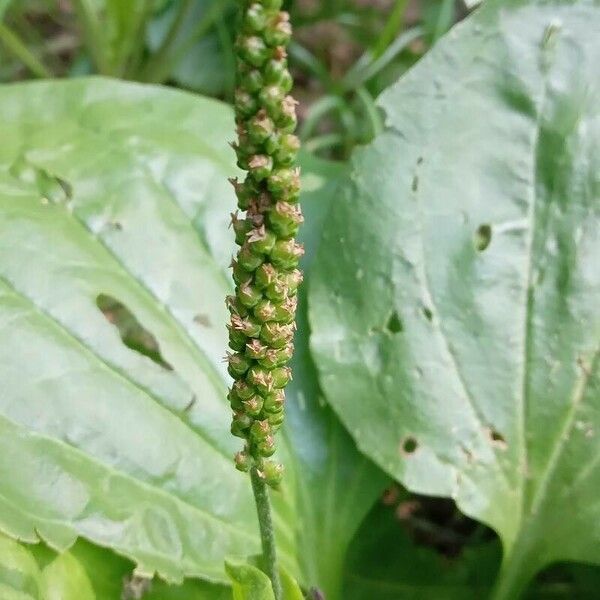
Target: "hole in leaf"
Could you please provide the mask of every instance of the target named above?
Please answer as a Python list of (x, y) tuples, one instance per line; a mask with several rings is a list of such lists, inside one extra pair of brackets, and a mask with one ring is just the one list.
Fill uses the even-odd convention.
[(389, 332), (394, 334), (403, 331), (403, 326), (398, 314), (396, 311), (393, 311), (388, 320), (386, 327)]
[(423, 313), (426, 319), (431, 322), (433, 318), (433, 313), (431, 309), (427, 307), (423, 307)]
[(403, 452), (407, 454), (411, 454), (415, 452), (418, 448), (418, 441), (413, 436), (409, 436), (404, 440), (402, 444), (402, 448)]
[(109, 323), (116, 327), (123, 342), (128, 348), (149, 358), (154, 362), (167, 370), (172, 371), (172, 366), (162, 357), (158, 343), (155, 337), (142, 326), (130, 310), (123, 304), (111, 296), (104, 294), (99, 294), (96, 299), (96, 304)]
[(492, 428), (488, 428), (488, 434), (492, 444), (502, 449), (507, 449), (507, 443), (503, 435), (497, 430)]
[(492, 237), (492, 230), (491, 225), (487, 224), (483, 224), (478, 227), (476, 232), (474, 241), (476, 250), (480, 252), (484, 251), (490, 245)]

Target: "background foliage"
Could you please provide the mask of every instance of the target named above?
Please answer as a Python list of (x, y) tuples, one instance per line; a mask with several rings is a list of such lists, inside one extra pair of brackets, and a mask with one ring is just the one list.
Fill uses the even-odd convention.
[[(597, 306), (598, 133), (597, 2), (490, 2), (428, 51), (468, 9), (452, 2), (355, 2), (289, 3), (297, 33), (291, 52), (306, 152), (302, 159), (308, 283), (303, 295), (282, 461), (287, 465), (286, 485), (276, 501), (278, 538), (285, 566), (311, 598), (486, 598), (498, 580), (497, 597), (513, 597), (540, 571), (525, 594), (533, 598), (594, 598), (600, 581), (598, 562), (596, 431), (598, 427)], [(33, 546), (0, 538), (0, 589), (6, 598), (230, 598), (247, 596), (246, 586), (261, 586), (251, 567), (234, 566), (259, 548), (248, 483), (233, 470), (224, 390), (227, 380), (220, 358), (226, 345), (224, 298), (232, 245), (227, 215), (236, 203), (225, 179), (236, 172), (226, 141), (232, 137), (232, 113), (225, 104), (187, 93), (100, 78), (70, 79), (94, 73), (146, 83), (161, 83), (228, 101), (231, 96), (233, 1), (29, 1), (0, 3), (3, 81), (53, 76), (66, 80), (1, 86), (0, 211), (1, 445), (0, 528)], [(376, 136), (375, 143), (356, 152), (349, 167), (313, 156), (341, 159)], [(308, 344), (307, 288), (310, 292), (313, 356)], [(425, 57), (399, 84), (389, 86), (426, 53)], [(238, 559), (226, 573), (223, 558)]]

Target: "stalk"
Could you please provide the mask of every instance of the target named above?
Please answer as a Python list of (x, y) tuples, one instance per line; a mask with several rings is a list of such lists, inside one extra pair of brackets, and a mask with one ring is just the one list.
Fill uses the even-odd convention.
[(239, 250), (231, 265), (236, 292), (225, 300), (232, 316), (228, 325), (230, 351), (226, 357), (228, 371), (234, 381), (228, 396), (233, 413), (231, 433), (244, 440), (244, 446), (234, 459), (239, 471), (249, 472), (256, 502), (263, 550), (263, 569), (271, 579), (276, 599), (282, 600), (269, 500), (268, 487), (278, 489), (283, 476), (283, 466), (270, 458), (276, 451), (275, 436), (284, 421), (285, 388), (291, 377), (291, 370), (287, 365), (292, 357), (298, 287), (303, 279), (297, 263), (305, 250), (294, 238), (303, 218), (299, 205), (300, 173), (294, 165), (300, 141), (293, 133), (297, 123), (294, 99), (289, 95), (293, 82), (288, 69), (286, 48), (292, 36), (288, 13), (281, 11), (281, 0), (239, 0), (241, 11), (235, 48), (236, 68), (236, 84), (234, 103), (238, 140), (232, 146), (236, 153), (238, 167), (248, 172), (244, 181), (232, 180), (241, 214), (237, 211), (232, 216), (231, 223)]
[(275, 600), (282, 600), (282, 589), (277, 564), (276, 548), (273, 525), (271, 515), (271, 509), (267, 486), (263, 479), (259, 476), (256, 468), (252, 468), (250, 474), (257, 511), (262, 548), (263, 560), (263, 567), (271, 581), (274, 593)]
[(19, 37), (19, 36), (3, 23), (0, 22), (0, 42), (31, 71), (31, 73), (37, 77), (44, 78), (52, 78), (52, 73), (46, 67), (27, 47)]

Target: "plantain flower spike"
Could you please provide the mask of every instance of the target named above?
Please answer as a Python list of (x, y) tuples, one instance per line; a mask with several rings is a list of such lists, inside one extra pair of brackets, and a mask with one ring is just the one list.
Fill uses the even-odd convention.
[(238, 140), (232, 144), (239, 167), (248, 172), (244, 181), (232, 180), (240, 212), (233, 213), (231, 223), (239, 250), (231, 265), (236, 293), (225, 301), (230, 312), (228, 370), (234, 381), (228, 396), (233, 413), (231, 433), (245, 441), (244, 448), (234, 456), (236, 468), (246, 473), (254, 466), (259, 476), (274, 489), (280, 485), (283, 467), (269, 458), (275, 453), (275, 434), (283, 423), (285, 399), (284, 389), (291, 378), (291, 370), (287, 365), (293, 354), (293, 334), (295, 327), (296, 293), (303, 276), (297, 265), (304, 251), (294, 238), (303, 219), (299, 204), (300, 172), (294, 165), (300, 143), (294, 132), (296, 125), (296, 101), (289, 95), (293, 81), (288, 69), (286, 48), (291, 36), (290, 16), (281, 9), (281, 0), (239, 0), (241, 7), (239, 31), (235, 46), (237, 65), (237, 86), (235, 94), (235, 110)]

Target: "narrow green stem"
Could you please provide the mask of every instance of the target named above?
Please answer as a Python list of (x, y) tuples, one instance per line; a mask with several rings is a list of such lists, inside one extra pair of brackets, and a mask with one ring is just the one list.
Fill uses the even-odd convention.
[(16, 57), (36, 76), (42, 78), (51, 78), (52, 74), (27, 47), (19, 37), (9, 28), (4, 23), (0, 23), (0, 40), (11, 53)]
[(273, 524), (272, 522), (270, 500), (266, 483), (259, 477), (256, 467), (253, 467), (250, 472), (251, 479), (257, 510), (263, 555), (263, 568), (271, 580), (275, 598), (275, 600), (283, 600), (282, 589), (277, 564), (276, 548)]
[(73, 4), (84, 31), (85, 41), (95, 66), (102, 75), (111, 75), (112, 73), (107, 54), (105, 35), (98, 16), (94, 8), (93, 3), (88, 0), (76, 0)]

